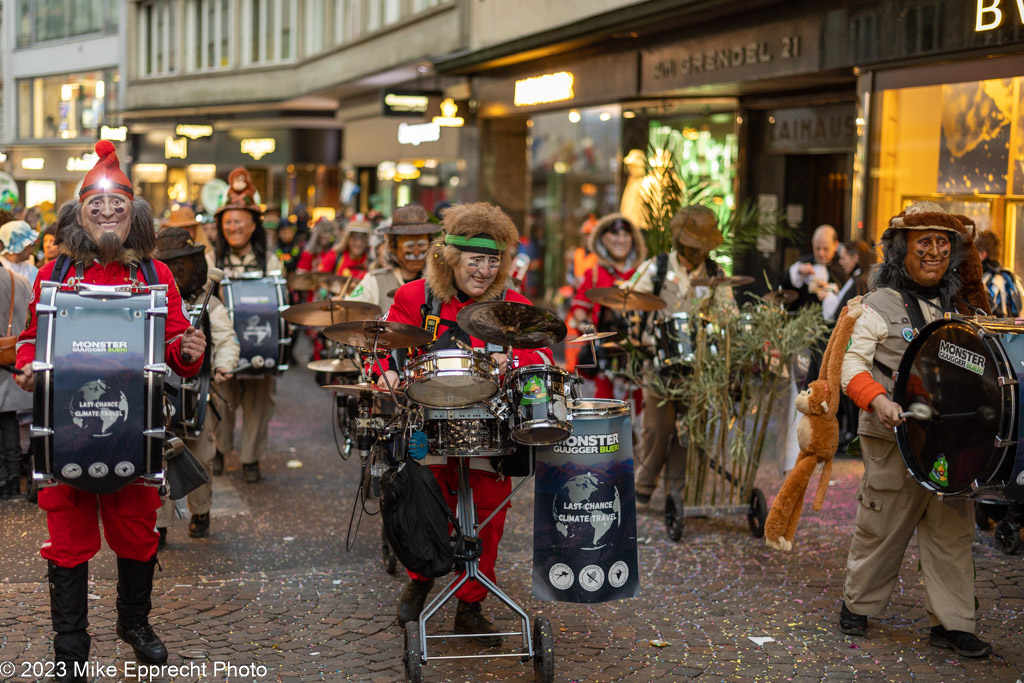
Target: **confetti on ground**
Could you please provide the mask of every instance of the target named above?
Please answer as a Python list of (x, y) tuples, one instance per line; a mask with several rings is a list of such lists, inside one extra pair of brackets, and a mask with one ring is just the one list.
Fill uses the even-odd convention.
[(292, 459), (287, 461), (286, 466), (291, 469), (301, 468), (303, 465), (302, 461), (296, 459)]
[(648, 642), (652, 647), (662, 648), (666, 647), (670, 644), (666, 641), (658, 639), (653, 639)]
[(775, 642), (775, 639), (772, 637), (763, 636), (765, 637), (748, 637), (749, 641), (750, 640), (760, 647), (769, 642)]

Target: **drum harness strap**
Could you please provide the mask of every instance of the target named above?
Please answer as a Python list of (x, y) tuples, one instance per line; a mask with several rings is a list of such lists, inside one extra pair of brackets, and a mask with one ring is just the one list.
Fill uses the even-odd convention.
[[(467, 345), (471, 345), (469, 335), (459, 327), (457, 321), (449, 320), (440, 318), (440, 312), (443, 302), (434, 295), (428, 283), (424, 282), (425, 302), (421, 307), (422, 327), (431, 334), (434, 342), (431, 346), (431, 350), (438, 350), (442, 348), (456, 348), (456, 345), (448, 345), (450, 340), (458, 340)], [(487, 343), (485, 350), (490, 353), (503, 351), (496, 345)], [(438, 325), (442, 323), (447, 326), (446, 334), (439, 338), (437, 330)], [(509, 290), (505, 288), (499, 300), (506, 300)], [(433, 347), (441, 340), (443, 345), (436, 349)], [(445, 335), (449, 336), (449, 340), (444, 340)]]
[[(921, 306), (921, 301), (943, 313), (943, 308), (928, 300), (922, 298), (912, 291), (903, 289), (898, 290), (902, 298), (909, 318), (913, 326), (913, 336), (916, 338), (922, 328), (927, 324)], [(880, 362), (875, 358), (872, 363), (878, 368), (887, 376), (895, 380), (895, 370)]]

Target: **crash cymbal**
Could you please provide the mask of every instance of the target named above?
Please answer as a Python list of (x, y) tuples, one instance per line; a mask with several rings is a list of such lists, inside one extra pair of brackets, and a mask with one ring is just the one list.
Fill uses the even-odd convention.
[(566, 343), (582, 343), (605, 338), (617, 335), (619, 333), (612, 331), (605, 332), (597, 332), (584, 335), (567, 341)]
[[(357, 398), (362, 395), (368, 393), (375, 395), (390, 395), (387, 389), (378, 387), (376, 384), (361, 383), (353, 385), (326, 385), (322, 388), (338, 393)], [(396, 394), (400, 394), (404, 393), (401, 389), (395, 388), (394, 390)]]
[(488, 301), (471, 304), (458, 313), (457, 320), (459, 327), (472, 336), (489, 343), (523, 349), (549, 347), (561, 341), (566, 336), (567, 330), (565, 323), (554, 314), (541, 308), (524, 303), (505, 301)]
[(754, 283), (755, 279), (750, 276), (739, 275), (737, 276), (720, 276), (700, 278), (695, 278), (690, 280), (691, 286), (706, 286), (710, 287), (725, 286), (735, 287), (748, 285)]
[(340, 322), (324, 329), (323, 334), (334, 341), (361, 348), (373, 348), (376, 339), (377, 348), (389, 349), (412, 347), (418, 347), (431, 341), (431, 334), (424, 329), (404, 323), (376, 320)]
[(294, 324), (312, 327), (325, 327), (337, 323), (358, 320), (365, 320), (378, 317), (382, 312), (380, 307), (373, 303), (332, 299), (323, 301), (311, 302), (291, 306), (281, 313), (284, 319)]
[(798, 292), (790, 289), (780, 289), (769, 292), (764, 295), (763, 299), (766, 303), (784, 306), (793, 303), (798, 297)]
[(290, 276), (287, 281), (288, 288), (294, 291), (311, 291), (326, 287), (331, 284), (347, 280), (348, 278), (330, 273), (320, 273), (308, 272), (306, 273), (297, 273)]
[(346, 358), (329, 358), (312, 361), (307, 364), (307, 368), (316, 372), (339, 373), (358, 373), (360, 369), (353, 360)]
[(665, 301), (659, 297), (652, 294), (643, 293), (630, 290), (625, 290), (618, 287), (603, 287), (586, 290), (586, 296), (594, 303), (620, 310), (636, 310), (649, 312), (659, 310), (667, 305)]
[(386, 293), (385, 296), (388, 298), (394, 299), (395, 296), (398, 290), (398, 288), (396, 288)]

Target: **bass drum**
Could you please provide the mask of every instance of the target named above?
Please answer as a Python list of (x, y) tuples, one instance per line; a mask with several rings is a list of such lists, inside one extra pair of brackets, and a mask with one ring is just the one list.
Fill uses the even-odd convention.
[(964, 497), (994, 500), (1024, 500), (1024, 458), (1021, 454), (1020, 415), (1020, 383), (1024, 377), (1024, 327), (1015, 326), (1012, 320), (990, 319), (964, 319), (955, 317), (936, 321), (923, 328), (909, 345), (900, 363), (894, 390), (894, 400), (906, 411), (916, 409), (928, 419), (909, 418), (896, 429), (897, 442), (904, 461), (912, 476), (924, 487), (946, 497)]

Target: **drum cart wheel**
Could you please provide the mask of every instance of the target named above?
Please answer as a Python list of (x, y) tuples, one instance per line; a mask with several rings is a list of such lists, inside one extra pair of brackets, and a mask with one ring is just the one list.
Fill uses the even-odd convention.
[(404, 664), (407, 680), (411, 683), (420, 683), (422, 679), (422, 653), (420, 637), (420, 629), (418, 621), (411, 621), (406, 623), (405, 628), (405, 649)]
[(666, 496), (665, 503), (664, 516), (666, 532), (670, 539), (675, 542), (680, 541), (683, 535), (684, 523), (684, 507), (679, 493), (675, 491), (670, 491)]
[(397, 570), (398, 559), (392, 548), (382, 525), (381, 532), (381, 543), (382, 559), (385, 570), (389, 575), (394, 575)]
[(754, 538), (763, 538), (765, 529), (764, 528), (768, 512), (767, 502), (763, 492), (758, 488), (754, 488), (751, 495), (750, 505), (748, 513), (748, 521), (749, 527)]
[(1020, 550), (1022, 546), (1021, 527), (1013, 521), (1008, 516), (999, 522), (996, 526), (994, 533), (994, 538), (999, 548), (1004, 554), (1013, 555), (1017, 554)]
[(534, 622), (533, 640), (535, 681), (539, 683), (551, 683), (554, 679), (554, 640), (550, 621), (545, 617), (537, 617)]

